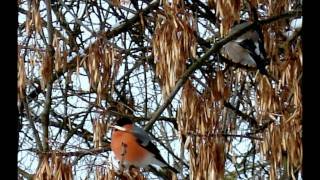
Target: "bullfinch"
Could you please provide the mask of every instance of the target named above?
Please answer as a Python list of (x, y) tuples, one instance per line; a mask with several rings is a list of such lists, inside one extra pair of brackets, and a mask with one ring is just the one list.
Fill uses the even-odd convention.
[(152, 143), (150, 138), (147, 132), (146, 132), (141, 128), (135, 125), (128, 117), (123, 117), (116, 121), (115, 125), (111, 125), (112, 129), (113, 128), (111, 140), (111, 149), (115, 155), (116, 159), (123, 163), (124, 166), (127, 167), (133, 166), (141, 168), (146, 167), (150, 165), (157, 165), (161, 167), (166, 167), (173, 171), (173, 172), (178, 173), (178, 171), (167, 163), (165, 161), (162, 157), (158, 148)]

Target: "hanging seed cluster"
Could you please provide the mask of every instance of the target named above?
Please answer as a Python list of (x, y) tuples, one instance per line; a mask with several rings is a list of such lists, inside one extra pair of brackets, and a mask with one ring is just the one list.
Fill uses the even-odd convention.
[(42, 20), (40, 14), (39, 8), (40, 2), (39, 0), (32, 0), (31, 3), (28, 4), (29, 12), (28, 11), (26, 22), (25, 21), (26, 27), (26, 31), (28, 35), (31, 35), (33, 30), (34, 31), (37, 33), (41, 32), (42, 28)]
[(114, 82), (118, 73), (119, 68), (122, 62), (121, 54), (113, 47), (109, 45), (101, 39), (95, 43), (90, 46), (89, 50), (88, 55), (85, 62), (84, 67), (87, 71), (91, 88), (97, 93), (97, 103), (99, 104), (101, 100), (105, 100), (109, 94), (113, 91)]
[[(285, 20), (281, 20), (273, 23), (268, 26), (268, 30), (264, 30), (269, 32), (269, 34), (275, 34), (274, 38), (273, 40), (274, 44), (280, 45), (283, 43), (281, 42), (283, 39), (282, 34), (286, 31), (285, 28), (286, 27), (291, 26)], [(269, 3), (270, 9), (268, 13), (270, 16), (270, 17), (279, 15), (285, 12), (289, 11), (288, 0), (285, 0), (280, 2), (270, 1)]]
[(41, 53), (42, 55), (42, 64), (40, 72), (41, 74), (41, 84), (42, 88), (45, 88), (48, 82), (50, 82), (52, 75), (53, 72), (60, 72), (65, 69), (67, 68), (67, 51), (63, 51), (60, 43), (60, 39), (58, 35), (54, 33), (53, 37), (53, 41), (52, 45), (54, 49), (54, 54), (52, 58), (52, 56), (48, 49), (43, 53)]
[(152, 44), (153, 48), (154, 57), (156, 65), (156, 73), (160, 80), (160, 84), (163, 89), (163, 93), (164, 97), (168, 96), (175, 85), (178, 78), (182, 75), (186, 68), (186, 62), (188, 58), (194, 58), (196, 51), (196, 38), (194, 34), (195, 29), (194, 25), (194, 21), (191, 14), (185, 12), (181, 9), (175, 4), (171, 6), (164, 4), (164, 10), (165, 10), (164, 14), (158, 17), (156, 28), (153, 38)]
[[(302, 142), (302, 126), (301, 122), (302, 116), (302, 100), (301, 85), (302, 67), (303, 67), (301, 54), (302, 54), (299, 37), (295, 42), (291, 42), (287, 39), (282, 37), (281, 34), (284, 30), (283, 26), (284, 22), (279, 21), (263, 28), (264, 34), (273, 34), (273, 36), (265, 36), (265, 45), (267, 53), (271, 58), (271, 62), (269, 68), (272, 74), (279, 82), (276, 84), (271, 84), (264, 79), (258, 78), (260, 81), (258, 87), (258, 95), (257, 100), (259, 107), (258, 115), (259, 119), (268, 119), (268, 116), (275, 121), (263, 134), (264, 140), (260, 142), (260, 152), (270, 164), (270, 179), (279, 179), (279, 169), (284, 169), (284, 174), (288, 177), (292, 177), (294, 180), (294, 174), (296, 170), (301, 169), (303, 155)], [(288, 8), (285, 1), (277, 3), (270, 2), (270, 14), (277, 15)], [(284, 52), (279, 52), (279, 49), (283, 49)], [(282, 53), (282, 57), (278, 55)], [(260, 121), (262, 124), (264, 121)]]
[(126, 172), (120, 173), (112, 169), (106, 168), (97, 168), (96, 171), (96, 178), (94, 179), (101, 180), (114, 180), (115, 178), (120, 179), (126, 180), (127, 179), (141, 180), (145, 180), (145, 179), (142, 173), (137, 169), (131, 169), (131, 170), (127, 172), (130, 173), (130, 177)]
[(131, 3), (131, 1), (129, 0), (111, 0), (111, 4), (117, 8), (118, 8), (122, 5), (125, 6)]
[(103, 139), (106, 133), (108, 128), (107, 124), (102, 120), (104, 119), (95, 119), (97, 120), (93, 121), (93, 139), (94, 147), (96, 148), (100, 148), (104, 146)]
[[(53, 42), (53, 46), (55, 49), (54, 59), (55, 61), (55, 66), (54, 68), (57, 73), (65, 68), (66, 68), (67, 64), (67, 51), (61, 51), (62, 48), (60, 44), (60, 40), (58, 36), (55, 34), (54, 33)], [(63, 42), (62, 40), (61, 42)]]
[(182, 104), (177, 116), (180, 133), (186, 137), (185, 147), (190, 151), (190, 167), (191, 179), (223, 179), (224, 175), (225, 153), (225, 140), (216, 134), (221, 133), (221, 127), (220, 120), (223, 109), (223, 101), (228, 98), (229, 92), (229, 88), (225, 87), (224, 78), (222, 72), (217, 72), (215, 79), (208, 79), (208, 88), (200, 95), (190, 81), (187, 81), (183, 88), (182, 97)]
[(50, 156), (52, 157), (46, 156), (43, 157), (39, 167), (38, 168), (35, 175), (34, 174), (34, 179), (41, 180), (72, 180), (73, 178), (72, 171), (72, 167), (71, 163), (65, 160), (63, 160), (62, 156), (59, 156), (54, 153)]
[(111, 0), (113, 6), (114, 5), (116, 7), (120, 7), (121, 3), (121, 0)]
[(287, 12), (289, 9), (289, 4), (290, 4), (289, 0), (276, 1), (272, 1), (270, 0), (268, 1), (267, 2), (269, 7), (268, 10), (269, 8), (268, 15), (271, 16), (275, 16), (280, 14), (284, 12)]
[[(279, 84), (273, 89), (269, 87), (272, 94), (272, 99), (277, 99), (276, 106), (269, 103), (266, 103), (270, 97), (262, 95), (260, 100), (261, 106), (264, 112), (260, 114), (267, 114), (271, 115), (270, 111), (280, 115), (276, 117), (273, 116), (276, 122), (264, 133), (264, 141), (261, 141), (261, 153), (270, 163), (271, 168), (270, 171), (270, 179), (278, 179), (278, 173), (277, 169), (284, 168), (287, 176), (294, 178), (294, 173), (296, 170), (301, 168), (303, 155), (302, 142), (302, 126), (301, 122), (302, 116), (302, 101), (301, 103), (302, 96), (301, 92), (302, 60), (300, 54), (302, 49), (298, 46), (296, 47), (290, 46), (286, 51), (286, 58), (282, 61), (278, 61), (270, 68), (276, 70), (279, 77)], [(278, 91), (279, 95), (275, 96), (274, 92)], [(266, 94), (267, 92), (260, 91), (260, 93)]]
[(114, 178), (115, 176), (116, 178), (116, 172), (113, 170), (109, 170), (107, 171), (102, 168), (96, 170), (96, 175), (95, 179), (98, 180), (113, 180)]
[(53, 66), (54, 65), (53, 58), (50, 54), (48, 50), (47, 49), (42, 57), (42, 64), (40, 72), (41, 74), (41, 86), (43, 89), (46, 88), (47, 84), (52, 80)]
[(101, 168), (96, 168), (96, 175), (95, 179), (100, 180), (112, 180), (117, 176), (117, 172), (112, 169), (108, 169), (100, 167)]
[[(270, 169), (270, 179), (274, 180), (278, 178), (277, 173), (279, 168), (285, 168), (286, 170), (284, 173), (289, 177), (294, 177), (294, 172), (301, 168), (302, 162), (302, 143), (301, 139), (302, 135), (301, 128), (302, 130), (301, 122), (300, 124), (301, 117), (289, 116), (291, 117), (284, 116), (283, 120), (284, 122), (280, 125), (273, 125), (269, 128), (265, 134), (265, 138), (261, 145), (261, 152), (270, 163), (271, 168)], [(296, 132), (298, 129), (298, 133), (291, 133), (293, 128)]]
[(221, 18), (220, 31), (222, 35), (225, 35), (231, 27), (232, 24), (236, 21), (240, 20), (240, 16), (241, 0), (208, 0), (208, 6), (211, 8), (216, 10), (216, 16)]
[(263, 76), (259, 76), (259, 78), (257, 78), (258, 84), (257, 96), (258, 108), (261, 113), (260, 115), (261, 118), (256, 119), (259, 120), (266, 118), (269, 114), (271, 112), (277, 112), (277, 111), (279, 108), (280, 103), (275, 91), (267, 78), (268, 77)]
[(23, 102), (23, 100), (25, 97), (26, 79), (27, 81), (25, 69), (24, 60), (22, 57), (18, 57), (18, 73), (17, 77), (18, 76), (17, 86), (18, 92), (17, 90), (18, 96), (18, 100), (21, 102)]

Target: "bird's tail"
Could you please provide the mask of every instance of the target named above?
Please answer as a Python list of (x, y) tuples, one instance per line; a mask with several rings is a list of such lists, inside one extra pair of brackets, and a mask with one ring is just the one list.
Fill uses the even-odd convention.
[(164, 167), (167, 168), (177, 174), (178, 173), (180, 172), (176, 169), (168, 165)]
[(165, 161), (163, 159), (162, 163), (165, 164), (161, 167), (167, 169), (168, 169), (172, 171), (177, 174), (178, 172), (179, 174), (179, 171), (171, 166)]

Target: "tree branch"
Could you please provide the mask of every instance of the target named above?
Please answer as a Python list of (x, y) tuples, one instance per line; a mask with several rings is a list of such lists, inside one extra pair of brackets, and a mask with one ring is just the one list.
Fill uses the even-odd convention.
[(45, 154), (50, 156), (50, 155), (54, 154), (58, 156), (62, 156), (67, 157), (75, 156), (80, 157), (78, 156), (92, 155), (96, 155), (101, 153), (111, 151), (109, 143), (106, 147), (95, 149), (85, 149), (77, 151), (70, 152), (58, 151), (42, 152), (36, 149), (31, 150), (35, 152), (35, 153), (42, 154), (42, 155)]
[(27, 173), (27, 172), (22, 169), (18, 167), (18, 174), (20, 174), (28, 180), (32, 180), (34, 175), (32, 174)]

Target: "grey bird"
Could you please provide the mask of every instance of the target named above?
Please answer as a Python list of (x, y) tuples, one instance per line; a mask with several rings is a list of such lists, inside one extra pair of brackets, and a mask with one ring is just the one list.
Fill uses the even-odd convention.
[[(231, 61), (235, 63), (238, 63), (245, 66), (252, 67), (259, 69), (260, 73), (268, 76), (267, 69), (266, 71), (265, 67), (268, 63), (263, 55), (261, 47), (262, 48), (264, 48), (262, 42), (261, 37), (260, 39), (258, 32), (253, 29), (248, 31), (236, 39), (229, 42), (222, 47), (222, 52), (226, 54)], [(249, 23), (250, 22), (245, 22), (234, 26), (231, 30), (231, 34), (248, 25)]]

